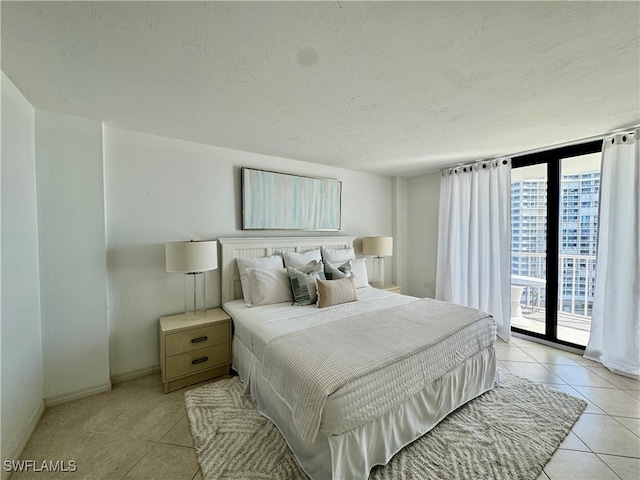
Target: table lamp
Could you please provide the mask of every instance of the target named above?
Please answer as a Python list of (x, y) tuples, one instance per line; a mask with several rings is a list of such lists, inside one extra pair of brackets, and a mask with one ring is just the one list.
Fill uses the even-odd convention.
[(365, 255), (374, 255), (374, 266), (377, 270), (377, 282), (381, 285), (385, 285), (384, 268), (384, 259), (383, 257), (392, 255), (393, 251), (393, 237), (363, 237), (362, 242), (362, 253)]
[(166, 264), (166, 271), (184, 273), (184, 286), (185, 314), (189, 315), (206, 312), (206, 288), (204, 272), (217, 269), (217, 241), (192, 241), (169, 242), (165, 244)]

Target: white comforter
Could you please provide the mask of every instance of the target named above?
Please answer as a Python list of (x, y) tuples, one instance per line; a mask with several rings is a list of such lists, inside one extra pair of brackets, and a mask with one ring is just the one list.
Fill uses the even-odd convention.
[(377, 395), (374, 402), (360, 405), (365, 416), (362, 421), (382, 415), (458, 365), (493, 343), (495, 339), (493, 319), (481, 311), (427, 298), (394, 308), (366, 313), (280, 336), (267, 344), (263, 359), (263, 376), (291, 408), (294, 422), (303, 440), (313, 442), (317, 434), (326, 399), (339, 388), (365, 375), (404, 360), (411, 378), (402, 389), (386, 390)]
[[(335, 435), (346, 431), (377, 417), (435, 378), (435, 372), (448, 368), (453, 358), (460, 357), (456, 352), (465, 352), (463, 356), (470, 355), (494, 343), (495, 339), (495, 325), (492, 318), (485, 315), (476, 315), (475, 319), (455, 334), (444, 334), (446, 338), (436, 346), (421, 349), (419, 353), (401, 358), (393, 363), (353, 378), (334, 391), (324, 404), (310, 416), (314, 418), (311, 427), (303, 425), (299, 430), (302, 438), (310, 441), (318, 431)], [(355, 315), (407, 305), (418, 302), (416, 298), (392, 294), (368, 288), (358, 290), (360, 301), (319, 310), (313, 306), (301, 307), (284, 304), (247, 308), (239, 301), (226, 303), (225, 308), (234, 319), (234, 333), (253, 353), (261, 361), (265, 361), (265, 349), (276, 339), (307, 328), (330, 324)], [(280, 380), (274, 380), (273, 369), (271, 374), (265, 373), (272, 378), (274, 388), (295, 413), (296, 407), (295, 388), (285, 387)], [(432, 368), (425, 369), (425, 365), (431, 366), (429, 358), (439, 358)], [(442, 331), (434, 336), (443, 336)], [(317, 420), (321, 415), (319, 426)]]
[(330, 323), (343, 318), (380, 309), (389, 308), (414, 302), (417, 298), (404, 295), (400, 295), (369, 287), (357, 289), (359, 301), (318, 309), (316, 305), (300, 306), (293, 305), (289, 302), (255, 307), (247, 307), (244, 300), (237, 300), (226, 303), (223, 308), (233, 319), (234, 334), (247, 346), (258, 359), (262, 360), (265, 346), (269, 342), (278, 336), (322, 324)]

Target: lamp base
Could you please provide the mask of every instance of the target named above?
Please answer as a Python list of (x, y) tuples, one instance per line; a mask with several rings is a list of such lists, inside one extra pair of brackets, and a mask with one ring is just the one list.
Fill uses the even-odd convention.
[(185, 308), (185, 314), (189, 316), (204, 314), (206, 313), (206, 285), (204, 272), (194, 272), (184, 274), (185, 284), (184, 292)]
[(373, 258), (374, 262), (374, 276), (375, 282), (382, 286), (386, 285), (385, 284), (384, 265), (384, 257), (378, 256)]

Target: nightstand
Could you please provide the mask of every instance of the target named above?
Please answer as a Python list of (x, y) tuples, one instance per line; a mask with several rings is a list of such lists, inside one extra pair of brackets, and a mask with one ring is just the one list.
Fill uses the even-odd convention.
[(398, 285), (390, 284), (370, 283), (370, 286), (379, 289), (395, 293), (401, 293), (401, 287)]
[(231, 363), (231, 319), (223, 310), (218, 308), (199, 315), (187, 315), (183, 314), (163, 317), (159, 318), (160, 359), (162, 378), (165, 393), (229, 373), (229, 367)]

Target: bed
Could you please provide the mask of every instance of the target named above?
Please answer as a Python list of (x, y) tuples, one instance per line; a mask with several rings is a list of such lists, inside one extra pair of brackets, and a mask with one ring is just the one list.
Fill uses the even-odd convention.
[(326, 249), (352, 249), (355, 236), (310, 237), (221, 238), (221, 284), (223, 308), (233, 319), (233, 367), (260, 412), (278, 427), (303, 470), (313, 479), (366, 479), (372, 466), (386, 464), (398, 451), (430, 430), (455, 409), (494, 387), (496, 380), (495, 321), (483, 312), (429, 299), (420, 299), (363, 286), (357, 289), (357, 301), (319, 308), (314, 305), (296, 306), (289, 301), (247, 308), (236, 259), (252, 259)]

